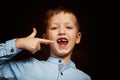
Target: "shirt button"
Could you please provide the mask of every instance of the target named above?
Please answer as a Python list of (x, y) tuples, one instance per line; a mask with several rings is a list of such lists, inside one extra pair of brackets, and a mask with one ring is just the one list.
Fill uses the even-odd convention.
[(60, 63), (63, 61), (61, 60), (57, 61)]
[(13, 52), (14, 52), (14, 51), (13, 47), (10, 51)]
[(63, 75), (63, 73), (61, 72), (62, 77)]

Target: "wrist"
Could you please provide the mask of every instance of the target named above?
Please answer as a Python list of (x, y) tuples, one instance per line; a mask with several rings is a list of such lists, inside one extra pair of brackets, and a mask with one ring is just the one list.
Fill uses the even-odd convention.
[(17, 49), (22, 49), (23, 47), (23, 38), (17, 38), (15, 44)]

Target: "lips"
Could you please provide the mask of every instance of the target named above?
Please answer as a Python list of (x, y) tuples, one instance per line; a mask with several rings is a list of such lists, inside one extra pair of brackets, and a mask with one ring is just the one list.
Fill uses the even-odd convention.
[(66, 38), (58, 38), (57, 41), (58, 44), (61, 45), (67, 45), (68, 43), (68, 39)]

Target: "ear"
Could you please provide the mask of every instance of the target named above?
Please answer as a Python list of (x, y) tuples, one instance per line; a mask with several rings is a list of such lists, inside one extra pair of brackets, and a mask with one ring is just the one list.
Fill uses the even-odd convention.
[(76, 44), (79, 44), (81, 40), (82, 33), (80, 32), (78, 32), (76, 36)]

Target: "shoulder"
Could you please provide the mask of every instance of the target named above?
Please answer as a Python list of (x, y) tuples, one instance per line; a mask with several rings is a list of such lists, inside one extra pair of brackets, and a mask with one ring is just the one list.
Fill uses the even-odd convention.
[(21, 66), (19, 65), (24, 66), (29, 66), (38, 65), (46, 63), (46, 61), (40, 60), (37, 59), (32, 57), (32, 58), (22, 60), (14, 61), (10, 61), (10, 64), (13, 65), (18, 65)]
[(81, 80), (91, 80), (91, 79), (90, 75), (89, 75), (83, 71), (77, 68), (74, 62), (72, 60), (70, 65), (72, 66), (70, 69), (70, 71), (74, 73), (76, 77), (77, 77)]
[(39, 60), (35, 58), (29, 58), (29, 59), (22, 62), (26, 63), (30, 64), (28, 63), (32, 64), (30, 63), (35, 64), (37, 63), (38, 65), (39, 63), (43, 64), (47, 62), (44, 60)]
[(90, 75), (89, 75), (83, 71), (79, 69), (76, 68), (76, 75), (77, 73), (80, 78), (81, 76), (83, 80), (91, 80), (91, 79)]

